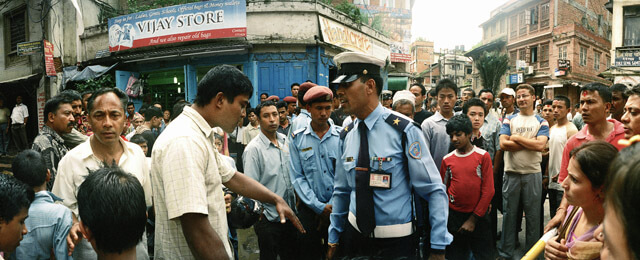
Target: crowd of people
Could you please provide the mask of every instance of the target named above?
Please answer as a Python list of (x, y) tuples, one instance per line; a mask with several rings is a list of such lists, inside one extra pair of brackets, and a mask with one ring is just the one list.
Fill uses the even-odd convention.
[[(248, 103), (255, 89), (249, 79), (234, 66), (215, 66), (200, 80), (194, 104), (178, 99), (170, 111), (157, 102), (138, 109), (125, 93), (114, 87), (82, 93), (67, 89), (47, 101), (44, 108), (45, 123), (29, 150), (21, 133), (29, 116), (20, 98), (12, 113), (0, 108), (16, 136), (15, 145), (20, 151), (12, 162), (12, 176), (0, 173), (0, 250), (10, 259), (238, 259), (238, 228), (252, 227), (258, 239), (260, 259), (507, 259), (518, 257), (517, 248), (528, 250), (547, 232), (552, 234), (539, 258), (552, 259), (640, 259), (640, 212), (637, 207), (640, 187), (640, 86), (586, 84), (580, 88), (578, 105), (562, 94), (544, 101), (528, 83), (499, 91), (462, 89), (449, 79), (440, 80), (431, 91), (416, 82), (409, 89), (395, 92), (383, 90), (382, 69), (384, 62), (366, 54), (347, 52), (335, 56), (339, 71), (330, 88), (309, 82), (291, 84), (291, 96), (282, 98), (262, 92), (255, 107)], [(518, 236), (524, 219), (525, 240), (521, 245)], [(6, 153), (5, 137), (0, 136), (0, 153)], [(545, 223), (544, 212), (548, 211), (552, 218)]]

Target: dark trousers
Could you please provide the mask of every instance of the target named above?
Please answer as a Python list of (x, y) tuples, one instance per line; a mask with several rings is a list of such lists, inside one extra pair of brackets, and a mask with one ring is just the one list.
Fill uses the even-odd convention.
[(324, 256), (327, 249), (326, 244), (328, 233), (328, 227), (329, 221), (328, 219), (324, 220), (321, 215), (318, 215), (302, 202), (298, 207), (298, 217), (307, 233), (303, 234), (298, 232), (298, 239), (300, 251), (303, 255), (300, 255), (305, 259), (324, 259)]
[(472, 252), (474, 260), (494, 259), (495, 251), (490, 230), (490, 226), (489, 217), (487, 216), (477, 219), (474, 231), (470, 233), (462, 232), (457, 232), (472, 213), (464, 213), (455, 211), (450, 208), (447, 227), (448, 231), (454, 236), (452, 243), (446, 248), (446, 258), (452, 260), (456, 260), (458, 259), (465, 260), (469, 259), (469, 256)]
[(287, 221), (284, 225), (279, 222), (269, 222), (264, 215), (254, 226), (254, 230), (258, 238), (260, 254), (260, 260), (275, 260), (279, 258), (281, 260), (294, 260), (299, 258), (296, 242), (296, 233), (297, 231), (290, 221)]
[(419, 259), (417, 255), (417, 248), (418, 238), (415, 232), (411, 235), (403, 237), (393, 238), (372, 238), (364, 236), (354, 228), (348, 221), (345, 225), (346, 226), (340, 241), (343, 252), (350, 259), (360, 257), (371, 257), (375, 259), (411, 259), (415, 260)]
[(12, 135), (11, 137), (13, 140), (17, 150), (19, 152), (24, 150), (27, 149), (28, 144), (27, 140), (26, 131), (25, 125), (21, 124), (15, 124), (11, 126), (11, 131)]

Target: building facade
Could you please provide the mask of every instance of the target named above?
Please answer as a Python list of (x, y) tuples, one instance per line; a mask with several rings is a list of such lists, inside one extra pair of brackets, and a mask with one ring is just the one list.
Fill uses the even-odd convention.
[[(575, 103), (578, 99), (579, 86), (592, 82), (599, 82), (610, 85), (610, 81), (597, 76), (607, 70), (610, 62), (611, 14), (606, 11), (604, 0), (589, 1), (561, 0), (511, 0), (494, 10), (490, 19), (483, 24), (483, 45), (478, 48), (499, 50), (509, 55), (509, 70), (505, 78), (503, 87), (514, 87), (522, 83), (528, 83), (535, 87), (537, 97), (550, 98), (558, 94), (567, 95)], [(482, 51), (477, 51), (476, 55), (480, 55)]]
[(414, 73), (419, 73), (429, 68), (432, 64), (436, 62), (434, 59), (434, 41), (416, 41), (411, 44), (410, 48), (411, 56), (411, 61), (409, 64), (409, 72)]
[(623, 1), (619, 0), (611, 0), (606, 4), (606, 8), (612, 13), (612, 34), (610, 55), (613, 57), (610, 70), (605, 73), (605, 77), (612, 79), (616, 83), (621, 83), (631, 87), (640, 84), (640, 1), (636, 0), (627, 0)]

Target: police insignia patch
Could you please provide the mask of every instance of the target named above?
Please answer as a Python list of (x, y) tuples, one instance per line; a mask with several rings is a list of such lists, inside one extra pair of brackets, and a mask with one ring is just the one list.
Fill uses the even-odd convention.
[(412, 158), (416, 159), (420, 159), (421, 157), (421, 147), (419, 143), (417, 142), (413, 142), (409, 147), (409, 154)]

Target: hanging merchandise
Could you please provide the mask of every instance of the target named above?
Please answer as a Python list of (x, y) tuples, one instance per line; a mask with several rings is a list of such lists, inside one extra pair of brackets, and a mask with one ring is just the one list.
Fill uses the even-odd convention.
[(126, 94), (129, 96), (133, 98), (137, 98), (143, 95), (143, 87), (144, 81), (141, 77), (141, 79), (137, 79), (132, 73), (130, 77), (129, 78), (126, 89)]

